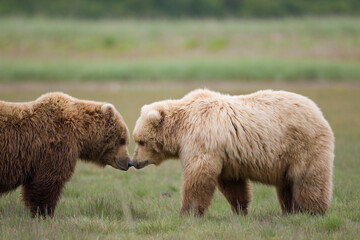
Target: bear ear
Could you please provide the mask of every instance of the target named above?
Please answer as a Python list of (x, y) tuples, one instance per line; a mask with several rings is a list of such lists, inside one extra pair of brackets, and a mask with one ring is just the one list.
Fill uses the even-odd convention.
[(152, 124), (154, 124), (155, 127), (159, 126), (163, 120), (163, 114), (162, 114), (157, 110), (152, 110), (147, 113), (147, 117)]
[(101, 106), (101, 110), (104, 114), (108, 115), (106, 114), (113, 116), (115, 112), (115, 108), (112, 104), (106, 103)]

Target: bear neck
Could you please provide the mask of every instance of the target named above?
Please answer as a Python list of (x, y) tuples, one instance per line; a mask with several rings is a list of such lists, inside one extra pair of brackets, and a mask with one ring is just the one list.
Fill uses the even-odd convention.
[(169, 106), (168, 114), (165, 119), (164, 124), (162, 128), (163, 134), (160, 135), (164, 138), (162, 139), (163, 145), (163, 149), (165, 153), (165, 155), (167, 159), (172, 158), (179, 158), (180, 146), (180, 142), (181, 136), (180, 132), (183, 125), (183, 121), (185, 112), (183, 110), (176, 102), (174, 102)]
[(74, 130), (76, 135), (79, 140), (79, 156), (82, 160), (86, 161), (95, 162), (95, 163), (99, 161), (102, 150), (98, 149), (101, 144), (101, 140), (102, 130), (101, 126), (105, 126), (106, 122), (100, 123), (105, 120), (96, 117), (96, 112), (93, 114), (81, 114), (78, 112), (74, 113), (74, 117), (78, 118), (74, 121)]

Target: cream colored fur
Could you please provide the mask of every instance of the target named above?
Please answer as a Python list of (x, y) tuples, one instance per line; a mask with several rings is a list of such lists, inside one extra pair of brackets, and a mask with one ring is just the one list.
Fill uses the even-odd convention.
[(334, 138), (331, 128), (314, 102), (303, 96), (291, 92), (266, 90), (247, 95), (237, 96), (226, 95), (207, 90), (196, 90), (177, 100), (165, 100), (142, 107), (141, 115), (136, 124), (133, 135), (136, 142), (145, 142), (144, 146), (136, 145), (133, 161), (142, 167), (148, 164), (159, 164), (165, 159), (177, 157), (181, 160), (183, 171), (183, 213), (194, 212), (201, 215), (208, 208), (216, 185), (225, 196), (235, 212), (247, 214), (247, 206), (251, 197), (248, 180), (276, 186), (280, 203), (284, 212), (306, 211), (314, 214), (326, 212), (330, 205), (332, 190), (332, 174), (334, 154)]

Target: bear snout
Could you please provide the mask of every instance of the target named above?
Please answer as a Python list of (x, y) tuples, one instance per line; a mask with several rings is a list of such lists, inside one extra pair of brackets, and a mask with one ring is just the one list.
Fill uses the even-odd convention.
[(128, 163), (128, 167), (133, 167), (137, 168), (137, 163), (135, 161), (131, 161)]
[(115, 158), (115, 163), (117, 168), (124, 171), (127, 171), (129, 167), (129, 162), (132, 160), (128, 157), (123, 157), (125, 158)]
[(148, 161), (146, 161), (139, 163), (137, 161), (131, 160), (128, 164), (129, 167), (133, 166), (134, 167), (137, 169), (140, 169), (146, 166), (147, 164), (148, 166)]

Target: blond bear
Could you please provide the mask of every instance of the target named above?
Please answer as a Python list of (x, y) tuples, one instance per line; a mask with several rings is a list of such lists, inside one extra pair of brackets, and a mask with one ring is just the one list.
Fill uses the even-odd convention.
[(247, 214), (251, 197), (249, 180), (275, 186), (282, 211), (286, 213), (307, 212), (311, 214), (323, 214), (329, 209), (332, 193), (332, 179), (334, 152), (334, 138), (331, 128), (314, 102), (303, 96), (291, 92), (266, 90), (247, 95), (231, 96), (207, 90), (194, 90), (181, 99), (160, 101), (143, 107), (133, 133), (136, 146), (131, 165), (138, 169), (150, 164), (158, 165), (166, 159), (180, 158), (183, 172), (182, 193), (182, 214), (192, 213), (201, 216), (209, 206), (216, 187), (223, 193), (235, 213)]

